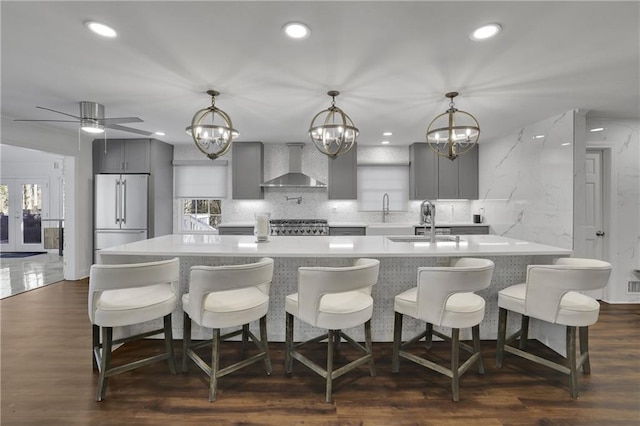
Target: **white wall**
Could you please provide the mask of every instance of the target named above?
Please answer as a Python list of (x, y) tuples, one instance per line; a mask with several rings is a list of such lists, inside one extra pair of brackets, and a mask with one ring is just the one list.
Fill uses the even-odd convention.
[(491, 225), (493, 232), (499, 235), (572, 249), (573, 243), (573, 171), (574, 111), (569, 112), (532, 124), (501, 138), (481, 143), (479, 154), (479, 190), (480, 200), (471, 203), (474, 211), (484, 208), (485, 221)]
[(609, 284), (605, 290), (605, 300), (612, 302), (640, 302), (640, 294), (627, 294), (627, 284), (630, 279), (639, 280), (640, 276), (632, 271), (640, 268), (640, 126), (640, 120), (618, 120), (587, 118), (586, 123), (587, 129), (605, 127), (603, 132), (586, 132), (586, 148), (605, 148), (610, 154), (611, 180), (605, 183), (604, 190), (610, 192), (612, 202), (610, 206), (610, 228), (606, 230), (608, 249), (608, 258), (614, 267)]

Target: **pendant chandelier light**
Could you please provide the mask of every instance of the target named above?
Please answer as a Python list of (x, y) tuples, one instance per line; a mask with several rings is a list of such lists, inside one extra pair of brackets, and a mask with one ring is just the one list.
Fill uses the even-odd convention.
[(212, 160), (213, 160), (225, 154), (230, 149), (232, 140), (239, 136), (239, 132), (234, 129), (229, 115), (215, 106), (215, 97), (220, 95), (219, 91), (209, 90), (206, 93), (211, 96), (211, 106), (202, 109), (196, 112), (193, 117), (190, 125), (185, 130), (192, 138), (199, 150)]
[(332, 97), (331, 106), (327, 109), (320, 112), (313, 117), (309, 130), (310, 137), (317, 149), (324, 154), (332, 158), (342, 155), (348, 152), (354, 145), (359, 132), (350, 118), (345, 112), (335, 105), (335, 97), (339, 95), (339, 91), (332, 90), (326, 93)]
[(446, 157), (453, 161), (459, 156), (470, 150), (477, 144), (480, 133), (480, 128), (478, 123), (474, 116), (464, 111), (456, 109), (453, 99), (460, 94), (457, 92), (449, 92), (445, 96), (450, 99), (449, 108), (448, 110), (434, 118), (429, 125), (426, 133), (426, 137), (430, 147), (440, 156)]

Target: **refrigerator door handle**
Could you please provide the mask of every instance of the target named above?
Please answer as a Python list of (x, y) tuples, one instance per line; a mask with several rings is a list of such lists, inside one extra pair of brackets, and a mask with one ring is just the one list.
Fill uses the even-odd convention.
[(115, 223), (119, 225), (120, 220), (119, 215), (119, 208), (120, 194), (120, 190), (119, 185), (120, 187), (120, 182), (121, 181), (117, 180), (115, 182), (116, 190), (115, 211)]
[(126, 219), (127, 213), (126, 215), (127, 201), (127, 183), (126, 179), (123, 179), (122, 188), (122, 211), (121, 222), (126, 225)]

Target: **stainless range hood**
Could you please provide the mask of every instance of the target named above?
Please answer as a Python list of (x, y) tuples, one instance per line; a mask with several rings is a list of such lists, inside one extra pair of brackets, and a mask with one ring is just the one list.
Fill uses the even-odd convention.
[(287, 173), (265, 182), (260, 186), (265, 187), (281, 187), (314, 188), (327, 188), (326, 184), (302, 173), (301, 167), (302, 161), (302, 150), (304, 146), (304, 143), (287, 143), (289, 154), (289, 172)]

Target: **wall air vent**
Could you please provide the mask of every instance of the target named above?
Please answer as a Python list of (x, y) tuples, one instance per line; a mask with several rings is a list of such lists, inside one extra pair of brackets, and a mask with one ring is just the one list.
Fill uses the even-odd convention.
[(628, 286), (627, 293), (632, 294), (640, 294), (640, 281), (638, 280), (632, 280), (628, 281)]

